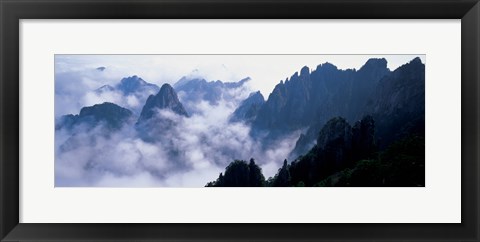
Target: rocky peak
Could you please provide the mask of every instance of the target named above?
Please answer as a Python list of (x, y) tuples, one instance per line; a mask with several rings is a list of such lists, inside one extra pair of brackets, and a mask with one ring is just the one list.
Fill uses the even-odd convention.
[(139, 122), (149, 119), (153, 117), (157, 109), (168, 109), (179, 115), (187, 117), (189, 116), (180, 102), (176, 93), (174, 89), (168, 84), (163, 84), (159, 92), (155, 95), (150, 95), (147, 100), (143, 108), (139, 118)]
[(300, 74), (300, 76), (308, 76), (310, 74), (310, 70), (309, 67), (305, 66), (301, 69)]
[(78, 115), (65, 115), (60, 119), (60, 123), (57, 125), (57, 129), (64, 127), (71, 130), (80, 125), (87, 130), (89, 130), (94, 127), (101, 123), (107, 128), (112, 130), (121, 128), (132, 116), (132, 112), (129, 110), (112, 103), (107, 102), (95, 105), (87, 107), (83, 107)]
[(236, 122), (240, 121), (249, 122), (253, 121), (260, 110), (261, 107), (265, 102), (263, 95), (258, 91), (250, 94), (248, 98), (241, 102), (241, 103), (237, 109), (235, 110), (230, 119), (230, 122)]
[(134, 76), (123, 78), (120, 82), (116, 87), (120, 90), (125, 94), (127, 95), (134, 92), (140, 88), (146, 85), (148, 85), (148, 83), (146, 82), (141, 78), (135, 75)]
[(360, 71), (371, 71), (375, 69), (386, 69), (387, 67), (387, 60), (384, 58), (372, 58), (368, 60), (367, 61), (359, 70)]

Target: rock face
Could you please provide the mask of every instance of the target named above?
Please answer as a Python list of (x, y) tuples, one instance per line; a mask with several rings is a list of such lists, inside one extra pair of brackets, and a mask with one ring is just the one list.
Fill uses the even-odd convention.
[[(156, 95), (149, 96), (142, 110), (135, 127), (139, 135), (144, 141), (151, 142), (161, 141), (167, 148), (170, 141), (164, 138), (165, 134), (175, 128), (179, 122), (178, 117), (190, 117), (179, 100), (175, 91), (169, 84), (164, 84)], [(174, 116), (159, 113), (163, 110), (168, 110), (175, 114)], [(174, 150), (173, 144), (170, 144), (169, 151), (173, 152)]]
[[(317, 108), (317, 119), (307, 126), (307, 131), (300, 136), (295, 147), (288, 158), (293, 159), (304, 153), (314, 146), (318, 132), (325, 123), (324, 118), (335, 114), (346, 118), (350, 123), (358, 120), (365, 115), (371, 115), (376, 122), (377, 130), (376, 135), (379, 140), (380, 147), (386, 147), (393, 141), (415, 132), (423, 135), (424, 131), (425, 101), (425, 66), (418, 57), (410, 62), (392, 72), (386, 71), (386, 62), (382, 59), (371, 59), (359, 70), (353, 73), (357, 76), (355, 81), (344, 81), (341, 88), (342, 92), (331, 96), (333, 98), (315, 102), (324, 102), (328, 105), (320, 103)], [(336, 73), (332, 68), (327, 66), (331, 73)], [(327, 71), (323, 75), (334, 76)], [(324, 79), (324, 84), (329, 83), (328, 79)], [(335, 85), (331, 83), (327, 85), (331, 87)], [(343, 79), (338, 79), (340, 84)]]
[(366, 116), (361, 120), (357, 121), (352, 128), (352, 152), (353, 156), (352, 159), (356, 160), (368, 158), (377, 150), (377, 146), (375, 136), (375, 122), (372, 116)]
[(230, 117), (230, 122), (240, 122), (251, 123), (256, 117), (261, 107), (265, 102), (263, 95), (258, 91), (257, 92), (251, 93), (248, 98), (243, 101)]
[(372, 99), (366, 106), (366, 113), (371, 113), (377, 124), (377, 135), (379, 139), (379, 144), (382, 148), (388, 145), (393, 141), (402, 138), (409, 134), (418, 134), (424, 137), (425, 127), (425, 66), (418, 57), (410, 62), (398, 68), (390, 75), (384, 77), (379, 83), (376, 88)]
[(109, 130), (117, 130), (130, 121), (132, 117), (132, 112), (129, 110), (112, 103), (105, 102), (104, 103), (82, 108), (78, 115), (72, 115), (72, 114), (63, 116), (58, 120), (56, 125), (56, 129), (62, 129), (64, 128), (70, 131), (78, 131), (78, 132), (91, 130), (93, 128), (101, 124)]
[(164, 84), (156, 95), (150, 95), (147, 100), (143, 108), (137, 123), (141, 123), (153, 118), (157, 110), (166, 109), (170, 110), (179, 115), (187, 117), (189, 116), (183, 106), (180, 102), (174, 89), (168, 84)]
[(371, 116), (367, 116), (354, 124), (353, 128), (344, 118), (338, 117), (334, 118), (328, 121), (319, 133), (317, 140), (317, 144), (305, 155), (296, 160), (291, 163), (290, 170), (292, 184), (296, 184), (301, 181), (310, 186), (330, 175), (336, 172), (351, 166), (358, 160), (367, 158), (376, 151), (376, 146), (374, 137), (375, 127), (375, 122)]
[(190, 114), (196, 112), (195, 106), (201, 101), (207, 101), (211, 105), (216, 105), (222, 98), (228, 100), (232, 98), (229, 92), (231, 90), (242, 87), (244, 84), (250, 80), (250, 78), (243, 79), (238, 82), (223, 82), (218, 80), (214, 81), (207, 82), (205, 79), (199, 78), (190, 79), (186, 77), (182, 77), (178, 82), (173, 85), (175, 89), (179, 95), (180, 99), (187, 109)]
[(348, 70), (340, 70), (335, 66), (329, 63), (321, 64), (312, 72), (306, 67), (302, 68), (300, 74), (296, 73), (284, 82), (282, 82), (276, 86), (266, 102), (262, 107), (253, 123), (253, 130), (266, 130), (272, 134), (283, 133), (302, 128), (309, 127), (316, 123), (324, 124), (330, 117), (341, 116), (352, 122), (364, 115), (363, 108), (378, 82), (382, 78), (390, 73), (385, 59), (369, 59), (367, 63), (358, 70), (346, 69)]
[(337, 117), (330, 120), (321, 130), (317, 139), (318, 154), (324, 159), (322, 160), (328, 161), (328, 165), (333, 167), (334, 169), (339, 170), (345, 167), (351, 158), (352, 144), (353, 135), (351, 127), (345, 119)]

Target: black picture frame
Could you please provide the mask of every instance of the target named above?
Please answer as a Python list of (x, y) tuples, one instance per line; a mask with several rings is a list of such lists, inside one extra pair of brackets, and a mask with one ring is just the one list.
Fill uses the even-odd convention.
[[(28, 240), (43, 241), (97, 241), (101, 240), (118, 241), (263, 241), (445, 241), (479, 241), (479, 161), (478, 157), (479, 139), (479, 111), (480, 5), (477, 0), (299, 0), (130, 0), (83, 0), (0, 0), (1, 29), (0, 62), (1, 69), (0, 84), (0, 211), (0, 241), (24, 241)], [(19, 19), (158, 19), (162, 18), (177, 19), (234, 19), (238, 18), (257, 19), (271, 18), (276, 19), (461, 19), (461, 87), (462, 91), (461, 126), (462, 157), (461, 180), (461, 211), (462, 223), (458, 224), (191, 224), (33, 224), (19, 223), (19, 59)]]

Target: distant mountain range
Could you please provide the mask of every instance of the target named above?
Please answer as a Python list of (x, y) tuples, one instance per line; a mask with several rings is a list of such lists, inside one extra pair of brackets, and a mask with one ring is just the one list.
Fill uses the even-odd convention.
[(141, 104), (145, 103), (145, 102), (149, 95), (156, 94), (160, 89), (157, 85), (149, 83), (145, 81), (141, 78), (135, 75), (134, 76), (126, 77), (120, 80), (120, 82), (114, 86), (109, 85), (105, 85), (95, 90), (95, 93), (99, 95), (111, 93), (119, 93), (125, 100), (124, 102), (127, 107), (132, 109), (133, 112), (137, 113), (141, 110), (142, 106)]
[(159, 91), (159, 87), (154, 84), (148, 83), (138, 76), (134, 75), (135, 76), (126, 77), (122, 79), (118, 84), (113, 87), (109, 85), (105, 85), (97, 89), (96, 88), (96, 92), (103, 93), (101, 92), (117, 90), (121, 92), (124, 96), (133, 95), (137, 95), (141, 94), (143, 96), (147, 93), (154, 94)]
[(187, 111), (190, 113), (197, 113), (198, 111), (196, 107), (200, 101), (205, 101), (212, 105), (217, 105), (220, 100), (223, 99), (228, 101), (234, 98), (233, 94), (229, 91), (244, 86), (247, 82), (251, 80), (249, 77), (243, 79), (237, 82), (223, 82), (218, 80), (216, 81), (207, 81), (201, 78), (194, 78), (182, 77), (179, 81), (175, 83), (173, 87), (178, 94), (180, 99), (185, 106)]

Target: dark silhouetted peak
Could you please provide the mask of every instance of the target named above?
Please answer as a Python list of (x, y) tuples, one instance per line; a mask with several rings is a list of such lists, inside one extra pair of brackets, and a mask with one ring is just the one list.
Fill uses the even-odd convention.
[[(419, 57), (416, 57), (407, 63), (399, 67), (392, 73), (393, 75), (398, 77), (398, 75), (409, 75), (410, 77), (414, 77), (411, 75), (414, 75), (418, 73), (424, 73), (424, 71), (425, 65), (424, 65)], [(409, 73), (411, 74), (407, 74), (407, 72)]]
[(416, 57), (409, 62), (411, 65), (412, 63), (415, 64), (423, 64), (420, 58), (418, 57)]
[(317, 66), (317, 70), (328, 70), (332, 71), (334, 70), (338, 70), (337, 66), (333, 65), (332, 63), (326, 62)]
[(166, 83), (162, 85), (160, 89), (160, 92), (158, 93), (166, 93), (170, 94), (175, 93), (174, 89), (173, 88), (170, 84)]
[(56, 127), (60, 128), (65, 127), (69, 129), (73, 129), (76, 127), (82, 126), (85, 130), (89, 130), (99, 124), (103, 124), (106, 128), (111, 129), (118, 129), (129, 120), (132, 116), (132, 112), (129, 110), (112, 103), (106, 102), (104, 103), (82, 108), (79, 115), (67, 115), (62, 117), (58, 126)]
[(99, 119), (106, 117), (122, 116), (123, 117), (128, 116), (132, 114), (129, 110), (121, 107), (113, 103), (107, 102), (105, 102), (105, 103), (93, 105), (94, 106), (86, 107), (82, 108), (79, 115), (81, 117), (90, 115), (98, 118)]
[(259, 111), (261, 107), (265, 102), (265, 100), (263, 96), (260, 92), (261, 91), (256, 91), (258, 92), (251, 93), (248, 98), (244, 100), (234, 112), (231, 117), (229, 121), (234, 122), (243, 121), (248, 123), (254, 120)]
[(236, 160), (232, 162), (226, 167), (224, 175), (220, 173), (219, 177), (216, 181), (210, 182), (205, 185), (208, 187), (259, 187), (265, 185), (265, 179), (260, 168), (252, 158), (248, 164), (246, 161), (240, 160)]
[(105, 67), (101, 66), (103, 67), (99, 67), (95, 69), (99, 71), (103, 71), (107, 68)]
[(387, 67), (387, 60), (384, 58), (371, 58), (358, 70), (361, 71), (370, 71), (376, 69), (386, 69)]
[(181, 104), (173, 87), (168, 84), (163, 84), (159, 92), (155, 95), (149, 96), (143, 108), (139, 118), (139, 122), (152, 118), (158, 109), (166, 109), (170, 110), (179, 115), (188, 117), (188, 113), (185, 110), (182, 104)]
[(251, 93), (250, 93), (248, 98), (244, 101), (250, 100), (252, 102), (256, 103), (260, 102), (264, 102), (265, 100), (264, 101), (264, 96), (262, 95), (260, 91), (255, 92)]
[(300, 76), (305, 76), (310, 74), (310, 70), (309, 67), (305, 66), (301, 69), (300, 74)]

